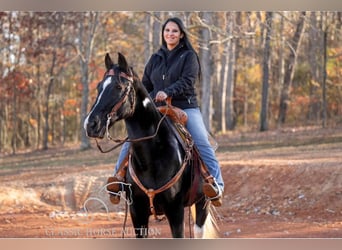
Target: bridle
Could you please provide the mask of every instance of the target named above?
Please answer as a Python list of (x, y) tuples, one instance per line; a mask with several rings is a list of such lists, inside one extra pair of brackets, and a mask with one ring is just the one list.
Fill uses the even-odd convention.
[[(130, 75), (125, 74), (127, 73), (121, 72), (119, 73), (119, 77), (125, 78), (128, 82), (129, 83), (123, 95), (119, 101), (119, 102), (115, 104), (111, 111), (107, 116), (107, 124), (109, 123), (113, 116), (115, 116), (120, 108), (126, 101), (128, 97), (131, 92), (131, 90), (133, 91), (133, 95), (135, 95), (135, 92), (133, 86), (132, 87), (133, 81), (133, 77)], [(131, 103), (131, 110), (129, 114), (132, 114), (134, 110), (135, 103), (135, 99), (133, 96), (132, 100), (133, 99)], [(110, 69), (106, 75), (107, 76), (115, 76), (115, 71), (112, 69)]]
[[(127, 100), (130, 95), (130, 93), (133, 93), (133, 98), (132, 96), (130, 111), (128, 115), (132, 115), (134, 111), (135, 103), (135, 91), (133, 85), (132, 87), (133, 82), (133, 78), (132, 73), (128, 75), (124, 72), (119, 72), (118, 76), (128, 80), (128, 85), (126, 88), (124, 93), (120, 99), (114, 106), (111, 111), (107, 114), (106, 129), (106, 135), (108, 140), (112, 140), (118, 144), (108, 150), (103, 150), (99, 144), (97, 139), (95, 138), (96, 143), (99, 150), (103, 153), (107, 153), (115, 149), (120, 146), (128, 140), (128, 137), (124, 139), (113, 139), (110, 135), (109, 130), (109, 126), (112, 119), (117, 113), (117, 112)], [(116, 75), (114, 69), (110, 69), (105, 75), (105, 77), (108, 76), (114, 76)]]
[[(127, 137), (124, 139), (116, 139), (112, 138), (109, 132), (109, 128), (110, 122), (113, 116), (115, 116), (120, 108), (126, 101), (129, 96), (129, 92), (133, 91), (133, 97), (131, 103), (131, 110), (130, 114), (134, 113), (135, 99), (135, 91), (133, 85), (132, 87), (133, 81), (133, 77), (123, 72), (119, 72), (119, 76), (126, 79), (129, 83), (125, 91), (125, 92), (117, 104), (115, 104), (110, 113), (107, 114), (106, 129), (106, 135), (107, 139), (112, 141), (116, 143), (117, 144), (108, 149), (104, 150), (100, 145), (97, 139), (95, 138), (98, 150), (103, 153), (108, 153), (119, 147), (126, 142), (137, 142), (146, 140), (154, 138), (158, 133), (161, 124), (166, 117), (166, 115), (167, 111), (161, 118), (156, 128), (155, 132), (151, 135), (135, 139), (130, 139)], [(114, 76), (116, 75), (113, 69), (110, 69), (106, 74), (105, 76)]]

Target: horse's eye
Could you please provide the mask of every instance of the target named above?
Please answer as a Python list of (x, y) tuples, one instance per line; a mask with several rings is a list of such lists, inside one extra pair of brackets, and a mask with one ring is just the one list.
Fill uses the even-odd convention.
[(123, 88), (124, 87), (120, 84), (117, 84), (116, 87), (118, 90), (122, 90)]

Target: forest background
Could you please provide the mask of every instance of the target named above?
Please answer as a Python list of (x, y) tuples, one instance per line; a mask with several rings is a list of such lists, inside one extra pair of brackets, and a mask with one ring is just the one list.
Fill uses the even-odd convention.
[[(151, 54), (159, 48), (161, 43), (161, 26), (166, 17), (179, 16), (188, 28), (189, 36), (200, 57), (202, 69), (202, 78), (197, 90), (205, 123), (209, 131), (215, 134), (224, 134), (232, 130), (263, 131), (285, 127), (314, 126), (330, 127), (342, 124), (342, 30), (342, 13), (329, 11), (253, 12), (122, 12), (39, 12), (9, 11), (0, 13), (0, 54), (2, 59), (0, 63), (0, 153), (9, 153), (14, 154), (19, 150), (47, 149), (53, 145), (62, 145), (66, 143), (78, 143), (81, 149), (90, 148), (90, 143), (83, 130), (83, 121), (97, 94), (96, 87), (104, 73), (104, 56), (108, 51), (114, 58), (117, 52), (123, 53), (141, 78), (144, 66)], [(112, 134), (121, 135), (125, 133), (123, 123), (113, 128)]]

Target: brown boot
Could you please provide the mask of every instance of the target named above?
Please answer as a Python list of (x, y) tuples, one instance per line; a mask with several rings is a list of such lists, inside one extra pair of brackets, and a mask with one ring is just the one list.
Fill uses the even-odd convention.
[(108, 178), (107, 183), (107, 190), (112, 193), (110, 193), (110, 199), (111, 203), (116, 204), (118, 204), (120, 201), (120, 196), (119, 192), (121, 191), (125, 191), (123, 189), (123, 185), (120, 183), (124, 183), (127, 170), (128, 167), (127, 162), (123, 162), (120, 167), (116, 174), (113, 176)]
[(120, 202), (120, 198), (119, 191), (121, 191), (121, 184), (117, 183), (120, 182), (116, 176), (113, 176), (108, 178), (107, 183), (108, 184), (107, 189), (110, 193), (110, 199), (111, 203), (116, 204), (118, 204)]
[(208, 181), (203, 184), (203, 191), (206, 196), (211, 202), (214, 206), (218, 207), (222, 206), (222, 192), (216, 183), (216, 181), (212, 179), (210, 180), (206, 180)]

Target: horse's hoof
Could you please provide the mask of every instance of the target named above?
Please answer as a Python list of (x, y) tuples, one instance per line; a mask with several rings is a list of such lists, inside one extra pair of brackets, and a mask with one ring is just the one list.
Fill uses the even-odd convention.
[(119, 204), (120, 200), (120, 196), (118, 195), (110, 195), (110, 199), (111, 203), (115, 205)]

